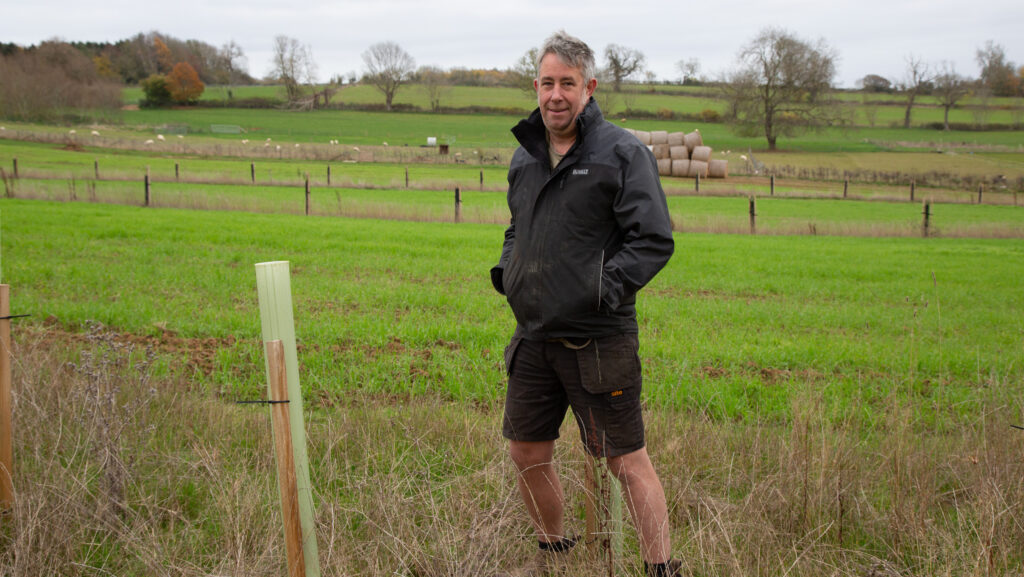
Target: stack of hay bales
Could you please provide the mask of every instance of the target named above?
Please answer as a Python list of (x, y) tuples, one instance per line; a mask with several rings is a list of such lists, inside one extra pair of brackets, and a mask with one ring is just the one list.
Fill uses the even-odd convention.
[(658, 171), (661, 176), (716, 178), (726, 178), (728, 174), (727, 161), (723, 159), (712, 159), (712, 148), (704, 146), (700, 132), (696, 130), (690, 133), (659, 131), (641, 131), (626, 128), (626, 130), (635, 136), (653, 152), (658, 164)]

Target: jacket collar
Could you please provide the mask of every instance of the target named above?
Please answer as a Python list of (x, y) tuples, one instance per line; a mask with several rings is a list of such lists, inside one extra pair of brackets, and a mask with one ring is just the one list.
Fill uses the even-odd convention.
[[(548, 156), (546, 130), (538, 107), (527, 118), (520, 121), (516, 126), (512, 128), (512, 132), (522, 147), (533, 156), (543, 162), (547, 162)], [(587, 134), (600, 124), (603, 119), (603, 115), (595, 99), (591, 97), (576, 120), (577, 128), (577, 140), (566, 154), (567, 156), (580, 147)]]

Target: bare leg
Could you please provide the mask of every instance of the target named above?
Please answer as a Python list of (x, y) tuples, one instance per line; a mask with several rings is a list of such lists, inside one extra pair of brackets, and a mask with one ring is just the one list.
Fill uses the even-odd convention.
[(667, 506), (663, 488), (653, 467), (646, 449), (644, 448), (628, 454), (608, 459), (609, 469), (622, 483), (627, 505), (639, 536), (643, 560), (649, 563), (663, 563), (669, 559), (671, 547), (668, 520)]
[(518, 487), (532, 521), (539, 540), (550, 542), (558, 541), (564, 536), (563, 527), (563, 492), (553, 463), (554, 441), (546, 442), (532, 442), (510, 441), (510, 455), (518, 471)]

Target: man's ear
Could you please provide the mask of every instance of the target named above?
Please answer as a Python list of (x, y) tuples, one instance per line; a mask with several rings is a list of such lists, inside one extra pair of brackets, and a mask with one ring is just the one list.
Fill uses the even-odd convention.
[(588, 98), (593, 95), (596, 89), (597, 85), (597, 78), (591, 78), (588, 82), (586, 86), (587, 96)]
[(533, 87), (536, 93), (538, 91), (539, 87), (539, 80), (535, 78), (533, 81)]

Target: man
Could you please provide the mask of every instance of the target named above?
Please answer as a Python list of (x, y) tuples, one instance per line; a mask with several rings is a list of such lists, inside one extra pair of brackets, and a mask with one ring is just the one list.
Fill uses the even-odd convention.
[(646, 451), (640, 401), (641, 376), (634, 295), (668, 262), (674, 247), (666, 201), (652, 153), (633, 136), (605, 120), (592, 96), (597, 86), (593, 51), (581, 41), (560, 31), (549, 38), (539, 52), (538, 77), (534, 82), (539, 108), (512, 130), (520, 144), (510, 164), (508, 198), (511, 217), (499, 263), (491, 271), (492, 284), (508, 301), (518, 324), (504, 355), (509, 377), (502, 434), (509, 439), (510, 455), (518, 471), (518, 486), (533, 523), (540, 550), (535, 560), (519, 574), (542, 574), (576, 544), (563, 530), (563, 493), (553, 462), (554, 444), (567, 409), (571, 406), (588, 454), (607, 458), (609, 469), (622, 483), (627, 506), (637, 528), (647, 575), (678, 575), (680, 561), (671, 560), (665, 494)]

